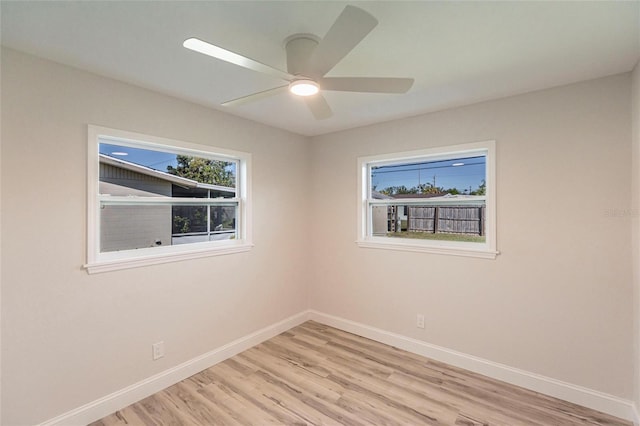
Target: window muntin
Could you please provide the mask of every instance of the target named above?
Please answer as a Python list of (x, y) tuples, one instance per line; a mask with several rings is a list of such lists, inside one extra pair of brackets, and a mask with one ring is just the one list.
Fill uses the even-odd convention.
[(358, 243), (366, 247), (407, 249), (421, 251), (450, 252), (457, 254), (485, 252), (495, 257), (495, 142), (486, 142), (402, 153), (359, 158), (361, 198), (359, 215), (360, 231)]
[(222, 254), (250, 246), (248, 227), (248, 178), (250, 155), (243, 153), (216, 149), (90, 126), (89, 183), (89, 238), (87, 267), (91, 273), (92, 266), (108, 263), (127, 263), (133, 259), (156, 258), (150, 264), (179, 258), (184, 258), (190, 252)]

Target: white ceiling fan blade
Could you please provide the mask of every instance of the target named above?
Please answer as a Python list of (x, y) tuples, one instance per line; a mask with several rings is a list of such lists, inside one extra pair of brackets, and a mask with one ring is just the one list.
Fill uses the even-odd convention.
[(307, 65), (304, 70), (303, 74), (308, 77), (319, 78), (323, 76), (327, 73), (345, 56), (378, 24), (377, 20), (367, 12), (356, 7), (348, 5), (343, 11), (323, 38), (313, 52)]
[(406, 93), (414, 83), (414, 79), (408, 78), (395, 78), (373, 77), (338, 77), (334, 78), (330, 77), (322, 79), (318, 82), (322, 90), (357, 92), (384, 93)]
[(196, 38), (190, 38), (184, 41), (183, 46), (189, 49), (251, 70), (270, 75), (284, 80), (289, 81), (296, 77), (290, 74), (246, 57), (214, 45)]
[(282, 92), (286, 92), (288, 88), (288, 85), (286, 85), (259, 92), (253, 94), (227, 101), (221, 104), (223, 106), (236, 106), (255, 101), (272, 96), (276, 95)]
[(332, 111), (325, 98), (319, 93), (317, 95), (308, 96), (303, 98), (308, 107), (316, 119), (321, 120), (326, 119), (332, 116)]

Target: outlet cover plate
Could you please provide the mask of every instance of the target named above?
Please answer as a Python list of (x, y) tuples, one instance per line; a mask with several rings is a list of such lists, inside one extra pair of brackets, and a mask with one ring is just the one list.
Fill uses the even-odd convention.
[(165, 342), (162, 341), (155, 343), (152, 346), (152, 354), (153, 360), (156, 360), (162, 358), (165, 354), (164, 343)]

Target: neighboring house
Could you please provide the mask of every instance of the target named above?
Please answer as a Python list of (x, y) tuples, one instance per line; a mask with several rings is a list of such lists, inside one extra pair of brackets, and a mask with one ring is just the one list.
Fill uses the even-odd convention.
[[(132, 249), (162, 245), (178, 244), (184, 242), (207, 241), (212, 233), (208, 221), (204, 220), (196, 232), (181, 232), (189, 230), (176, 225), (175, 217), (186, 218), (196, 209), (206, 209), (206, 207), (189, 207), (165, 205), (140, 206), (136, 205), (111, 205), (102, 207), (100, 216), (101, 220), (100, 232), (101, 252)], [(190, 197), (199, 198), (232, 197), (236, 194), (234, 188), (206, 184), (105, 155), (100, 154), (100, 185), (99, 190), (101, 195), (144, 197)]]

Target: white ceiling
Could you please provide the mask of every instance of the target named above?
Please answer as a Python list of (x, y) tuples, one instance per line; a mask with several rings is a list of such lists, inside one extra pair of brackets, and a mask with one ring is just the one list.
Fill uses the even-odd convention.
[[(195, 102), (236, 115), (304, 135), (315, 135), (560, 85), (630, 71), (640, 58), (640, 1), (576, 2), (479, 2), (382, 1), (362, 2), (315, 1), (139, 1), (2, 1), (0, 5), (2, 45)], [(414, 87), (406, 94), (396, 95), (324, 92), (334, 114), (329, 120), (315, 120), (302, 101), (287, 93), (237, 107), (221, 107), (222, 102), (281, 85), (283, 81), (190, 51), (181, 46), (188, 37), (197, 37), (277, 68), (286, 70), (283, 40), (293, 33), (311, 33), (323, 37), (347, 3), (357, 6), (376, 16), (380, 24), (330, 72), (327, 76), (415, 77)]]

